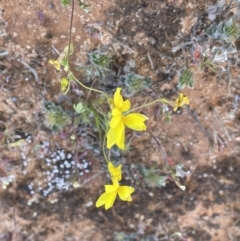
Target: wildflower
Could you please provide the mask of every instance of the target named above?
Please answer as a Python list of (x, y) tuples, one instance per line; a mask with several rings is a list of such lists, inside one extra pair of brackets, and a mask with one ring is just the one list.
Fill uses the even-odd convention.
[(54, 60), (50, 59), (49, 62), (51, 64), (55, 66), (53, 67), (57, 68), (55, 69), (59, 71), (60, 69), (60, 64), (58, 60)]
[(122, 165), (117, 166), (119, 167), (114, 167), (112, 163), (110, 161), (108, 164), (108, 169), (111, 175), (111, 179), (114, 181), (120, 181), (122, 178), (122, 170), (121, 172)]
[(112, 207), (116, 199), (117, 195), (118, 195), (121, 200), (124, 201), (132, 201), (131, 195), (134, 191), (134, 188), (130, 186), (120, 186), (118, 182), (119, 181), (113, 181), (113, 185), (105, 185), (105, 191), (98, 199), (96, 203), (96, 207), (99, 207), (105, 205), (105, 210), (106, 210)]
[(68, 79), (65, 77), (61, 79), (61, 90), (65, 95), (67, 93), (70, 87), (70, 83)]
[(174, 109), (172, 110), (177, 111), (178, 107), (181, 107), (186, 104), (187, 106), (189, 103), (189, 99), (186, 95), (185, 97), (182, 93), (180, 93), (178, 98), (177, 98), (175, 102)]
[(121, 149), (124, 150), (125, 132), (125, 125), (130, 128), (137, 131), (146, 130), (146, 126), (143, 122), (148, 119), (146, 116), (138, 113), (135, 113), (125, 114), (123, 113), (129, 111), (131, 105), (129, 100), (123, 101), (123, 99), (120, 93), (121, 92), (121, 88), (117, 88), (117, 89), (114, 95), (112, 113), (112, 117), (110, 123), (110, 129), (107, 134), (107, 148), (111, 149), (110, 148), (115, 144)]

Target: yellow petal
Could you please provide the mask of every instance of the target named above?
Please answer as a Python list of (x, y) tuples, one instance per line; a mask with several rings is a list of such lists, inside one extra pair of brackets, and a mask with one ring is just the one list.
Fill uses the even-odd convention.
[(180, 102), (183, 98), (183, 94), (181, 92), (179, 95), (179, 100)]
[(148, 119), (146, 116), (138, 113), (132, 113), (126, 116), (122, 116), (122, 120), (126, 126), (134, 130), (140, 131), (142, 130), (146, 130), (146, 124), (145, 126), (144, 121)]
[(122, 121), (113, 129), (115, 129), (116, 137), (116, 144), (120, 149), (124, 150), (125, 144), (125, 127)]
[(117, 108), (120, 112), (124, 112), (129, 110), (131, 106), (130, 102), (129, 100), (123, 101), (123, 99), (120, 93), (121, 92), (121, 88), (117, 88), (116, 92), (115, 90), (114, 99), (114, 104), (115, 108)]
[(106, 210), (112, 207), (116, 198), (117, 194), (117, 192), (114, 192), (110, 193), (103, 193), (98, 199), (96, 203), (96, 207), (101, 207), (99, 206), (105, 205), (105, 210)]
[(116, 142), (116, 132), (114, 128), (110, 128), (107, 134), (107, 148), (110, 149)]
[(178, 97), (175, 102), (175, 106), (178, 107), (179, 107), (179, 106), (180, 101)]
[(108, 193), (116, 192), (118, 190), (119, 184), (119, 183), (115, 181), (114, 183), (113, 181), (113, 185), (105, 185), (105, 192)]
[(177, 107), (181, 107), (186, 104), (187, 106), (189, 103), (189, 99), (186, 95), (185, 97), (182, 93), (180, 93), (178, 98), (176, 99), (173, 111), (175, 111), (179, 108)]
[[(114, 109), (115, 110), (113, 114), (112, 112), (113, 115), (110, 122), (110, 126), (111, 128), (115, 128), (119, 123), (119, 122), (123, 121), (121, 119), (121, 114), (118, 110)], [(120, 114), (115, 113), (117, 112)]]
[(122, 112), (128, 111), (130, 109), (131, 105), (130, 101), (129, 100), (125, 100), (127, 101), (124, 101), (122, 106), (119, 107), (119, 110)]
[(186, 95), (183, 99), (184, 104), (188, 105), (189, 103), (189, 99)]
[(69, 84), (69, 80), (68, 79), (64, 77), (64, 78), (61, 79), (61, 91), (64, 92), (68, 89)]
[(117, 116), (121, 116), (122, 113), (121, 112), (118, 108), (113, 108), (112, 113), (111, 112), (112, 116), (116, 117)]
[(117, 89), (114, 94), (114, 106), (117, 108), (121, 107), (122, 105), (123, 107), (123, 99), (120, 93), (121, 92), (121, 88), (117, 88)]
[(49, 63), (53, 65), (54, 65), (54, 66), (59, 72), (60, 68), (60, 63), (56, 60), (49, 60)]
[(96, 207), (101, 207), (99, 206), (105, 205), (107, 198), (107, 193), (103, 193), (98, 199), (96, 202)]
[(173, 111), (177, 111), (178, 107), (178, 106), (175, 105), (174, 109), (173, 110)]
[(129, 186), (119, 186), (118, 190), (118, 194), (121, 200), (126, 201), (132, 201), (131, 195), (134, 191), (134, 188)]
[(110, 161), (108, 164), (108, 169), (111, 175), (111, 178), (117, 181), (120, 181), (122, 178), (122, 170), (121, 172), (122, 165), (117, 166), (119, 167), (114, 167), (114, 166)]
[(110, 128), (107, 134), (107, 148), (110, 149), (115, 143), (120, 149), (124, 150), (125, 132), (125, 127), (122, 121), (120, 121), (114, 128)]

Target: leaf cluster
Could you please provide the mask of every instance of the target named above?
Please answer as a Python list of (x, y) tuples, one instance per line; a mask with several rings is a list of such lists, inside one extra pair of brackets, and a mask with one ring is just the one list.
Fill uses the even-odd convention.
[(206, 32), (208, 35), (210, 37), (214, 39), (221, 40), (228, 42), (234, 42), (240, 38), (240, 25), (238, 21), (234, 20), (234, 19), (232, 16), (230, 19), (221, 21), (217, 24), (214, 23), (210, 25), (210, 26), (206, 31)]
[[(84, 73), (87, 82), (93, 81), (91, 80), (96, 79), (101, 83), (106, 83), (109, 76), (112, 81), (116, 74), (112, 71), (110, 69), (112, 61), (112, 56), (108, 52), (99, 50), (95, 50), (91, 52), (88, 55), (89, 62), (87, 64), (80, 66), (76, 67), (76, 70)], [(112, 74), (113, 78), (110, 77)]]
[(70, 6), (71, 2), (71, 0), (61, 0), (61, 4), (66, 7), (66, 6)]
[(193, 74), (191, 70), (186, 68), (184, 68), (180, 71), (180, 75), (178, 83), (178, 88), (180, 89), (184, 89), (185, 87), (192, 88), (193, 88), (194, 84), (194, 79)]
[(124, 86), (123, 87), (123, 92), (126, 97), (129, 97), (133, 95), (138, 92), (142, 91), (151, 87), (152, 85), (152, 80), (151, 78), (142, 76), (135, 73), (128, 73), (130, 74), (121, 75), (119, 78), (120, 85)]
[(149, 168), (148, 168), (143, 164), (141, 163), (137, 165), (137, 168), (141, 175), (143, 176), (144, 180), (144, 181), (148, 187), (164, 187), (166, 184), (167, 176), (164, 176), (159, 174), (159, 170), (157, 170), (155, 166), (153, 166)]
[[(129, 97), (139, 92), (149, 88), (152, 86), (152, 79), (148, 77), (142, 76), (134, 72), (135, 68), (135, 60), (130, 60), (126, 61), (124, 66), (120, 67), (117, 71), (118, 73), (116, 73), (116, 69), (114, 65), (115, 62), (114, 55), (106, 51), (100, 50), (94, 50), (88, 54), (89, 59), (88, 64), (76, 67), (76, 70), (84, 73), (87, 82), (91, 82), (96, 79), (102, 87), (106, 88), (109, 86), (117, 86), (121, 87), (123, 92), (124, 96)], [(121, 69), (123, 73), (118, 74)]]
[(128, 233), (126, 232), (115, 232), (114, 235), (114, 241), (133, 241), (137, 240), (142, 241), (152, 241), (156, 240), (156, 238), (154, 234), (142, 235), (137, 234), (139, 233), (133, 232)]
[(52, 102), (45, 101), (43, 105), (44, 105), (45, 113), (45, 120), (46, 126), (47, 126), (52, 129), (53, 132), (56, 132), (64, 128), (70, 121), (70, 114), (62, 109), (61, 106), (57, 106)]

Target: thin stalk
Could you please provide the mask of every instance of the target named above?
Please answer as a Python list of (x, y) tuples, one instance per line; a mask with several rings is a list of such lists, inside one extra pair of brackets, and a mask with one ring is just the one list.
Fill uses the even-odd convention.
[(132, 112), (142, 108), (145, 107), (152, 105), (158, 102), (164, 103), (168, 103), (170, 102), (165, 99), (163, 97), (162, 99), (158, 99), (153, 101), (146, 104), (144, 104), (135, 108), (131, 109), (124, 114), (128, 114)]
[[(69, 35), (68, 50), (67, 56), (68, 62), (69, 63), (70, 48), (72, 35), (73, 18), (74, 12), (74, 8), (75, 4), (74, 0), (72, 0), (72, 6), (71, 17), (70, 24)], [(82, 83), (72, 74), (73, 77), (82, 87), (91, 91), (93, 91), (103, 94), (108, 100), (108, 96), (103, 92), (96, 89), (92, 88), (86, 86)]]
[(102, 147), (104, 158), (108, 165), (109, 162), (105, 152), (106, 136), (106, 134), (105, 134), (103, 142), (103, 146)]
[(93, 91), (103, 94), (108, 100), (109, 98), (107, 94), (99, 90), (89, 87), (88, 87), (81, 82), (72, 74), (72, 76), (76, 82), (80, 84), (83, 88), (88, 89), (89, 91)]
[(160, 152), (162, 156), (164, 163), (166, 171), (167, 169), (168, 171), (168, 165), (169, 167), (168, 162), (168, 157), (159, 139), (156, 138), (151, 131), (148, 131), (155, 141), (159, 147), (160, 148)]
[(74, 2), (75, 4), (74, 0), (72, 0), (72, 4), (71, 15), (70, 23), (69, 36), (68, 48), (67, 59), (68, 64), (69, 62), (70, 49), (72, 34), (73, 19), (74, 13)]

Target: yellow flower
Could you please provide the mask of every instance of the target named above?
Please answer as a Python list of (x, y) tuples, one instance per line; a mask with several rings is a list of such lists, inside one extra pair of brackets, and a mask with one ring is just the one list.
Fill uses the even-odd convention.
[(118, 182), (114, 180), (113, 185), (105, 185), (105, 191), (98, 199), (96, 203), (96, 207), (101, 207), (99, 206), (105, 205), (105, 210), (106, 210), (112, 207), (116, 199), (117, 195), (118, 195), (121, 200), (124, 201), (132, 201), (131, 195), (134, 191), (134, 188), (129, 186), (120, 186)]
[(70, 83), (68, 79), (65, 77), (64, 76), (61, 80), (61, 90), (65, 95), (67, 93), (70, 87)]
[(177, 111), (178, 107), (181, 107), (186, 104), (187, 106), (189, 103), (189, 99), (186, 95), (185, 97), (182, 93), (180, 93), (178, 98), (177, 98), (175, 102), (174, 109), (172, 110)]
[(59, 71), (60, 69), (60, 64), (58, 60), (49, 60), (49, 63), (53, 65), (55, 66), (53, 67), (57, 68), (55, 69)]
[(110, 128), (107, 134), (107, 148), (111, 149), (110, 148), (115, 144), (121, 149), (124, 150), (125, 132), (125, 125), (130, 128), (137, 131), (146, 130), (146, 126), (144, 123), (148, 118), (144, 115), (137, 113), (132, 113), (124, 115), (124, 112), (129, 111), (131, 105), (129, 100), (123, 101), (123, 99), (120, 93), (121, 92), (121, 88), (117, 88), (117, 89), (114, 95), (112, 113), (112, 117), (110, 121)]
[(108, 169), (111, 175), (111, 178), (113, 182), (116, 181), (120, 181), (122, 178), (122, 170), (121, 172), (122, 165), (117, 166), (119, 167), (114, 167), (112, 163), (110, 161), (108, 164)]

